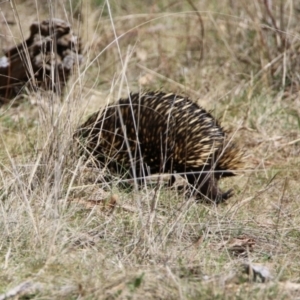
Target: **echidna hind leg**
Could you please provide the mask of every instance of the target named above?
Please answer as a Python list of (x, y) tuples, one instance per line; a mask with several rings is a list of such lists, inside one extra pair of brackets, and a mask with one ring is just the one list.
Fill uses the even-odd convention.
[(222, 196), (222, 199), (221, 200), (223, 201), (228, 199), (233, 196), (234, 192), (233, 193), (233, 189), (229, 189), (227, 192), (223, 192), (221, 196)]
[(225, 192), (222, 191), (218, 186), (218, 181), (219, 180), (214, 177), (213, 173), (206, 171), (207, 172), (203, 172), (199, 175), (198, 176), (194, 174), (188, 174), (187, 177), (188, 181), (192, 187), (190, 187), (194, 190), (190, 193), (197, 196), (201, 198), (203, 198), (208, 199), (218, 204), (223, 202), (230, 198), (233, 194), (233, 190), (231, 189)]

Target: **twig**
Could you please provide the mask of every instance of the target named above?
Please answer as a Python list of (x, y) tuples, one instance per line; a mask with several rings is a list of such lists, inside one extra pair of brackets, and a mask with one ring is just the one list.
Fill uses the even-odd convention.
[(264, 4), (266, 9), (266, 11), (271, 20), (272, 24), (276, 31), (276, 34), (280, 37), (281, 43), (280, 47), (278, 47), (281, 52), (285, 49), (288, 48), (289, 48), (289, 44), (288, 40), (284, 34), (283, 33), (283, 24), (281, 24), (281, 26), (282, 30), (279, 30), (278, 25), (277, 27), (276, 21), (272, 13), (269, 5), (269, 1), (268, 0), (264, 0)]
[(200, 48), (201, 52), (199, 59), (199, 62), (203, 59), (204, 55), (204, 34), (205, 34), (203, 21), (200, 13), (197, 8), (194, 4), (192, 0), (187, 0), (187, 1), (194, 10), (198, 17), (199, 22), (201, 30), (200, 44)]

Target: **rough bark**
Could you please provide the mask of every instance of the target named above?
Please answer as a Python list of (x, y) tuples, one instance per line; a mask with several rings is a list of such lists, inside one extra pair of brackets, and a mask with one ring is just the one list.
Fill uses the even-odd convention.
[(6, 51), (3, 57), (0, 57), (0, 104), (9, 102), (12, 98), (21, 93), (25, 86), (35, 90), (38, 88), (42, 88), (46, 90), (51, 90), (60, 94), (70, 75), (74, 66), (80, 64), (82, 58), (79, 38), (72, 33), (70, 24), (60, 19), (43, 20), (41, 23), (35, 22), (30, 27), (30, 34), (29, 38), (18, 45)]

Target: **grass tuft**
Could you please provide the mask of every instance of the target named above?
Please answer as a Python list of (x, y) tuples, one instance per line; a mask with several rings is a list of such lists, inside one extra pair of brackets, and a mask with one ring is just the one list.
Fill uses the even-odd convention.
[[(53, 92), (29, 91), (15, 102), (0, 107), (0, 297), (25, 282), (31, 282), (31, 288), (22, 292), (25, 299), (142, 299), (284, 299), (295, 299), (299, 290), (299, 198), (300, 106), (299, 96), (298, 29), (299, 9), (297, 1), (182, 1), (76, 1), (25, 1), (2, 2), (0, 16), (1, 27), (0, 42), (1, 49), (7, 49), (28, 36), (29, 26), (33, 21), (54, 18), (67, 19), (72, 25), (74, 32), (82, 37), (85, 61), (75, 72), (64, 92), (63, 99), (58, 99)], [(121, 178), (113, 178), (109, 181), (103, 180), (105, 174), (85, 164), (76, 154), (72, 138), (74, 131), (90, 114), (109, 102), (136, 90), (160, 88), (165, 91), (185, 93), (221, 119), (223, 125), (235, 132), (235, 139), (247, 150), (249, 167), (237, 178), (222, 180), (223, 189), (234, 184), (235, 196), (227, 203), (218, 207), (185, 199), (181, 193), (162, 184), (148, 185), (139, 190), (120, 188)], [(258, 282), (242, 268), (246, 264), (256, 264), (267, 268), (273, 277), (265, 282)]]

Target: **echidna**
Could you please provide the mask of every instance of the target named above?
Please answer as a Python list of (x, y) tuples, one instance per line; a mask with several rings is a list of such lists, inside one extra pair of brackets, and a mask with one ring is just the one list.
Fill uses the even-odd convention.
[(228, 138), (225, 132), (214, 117), (208, 112), (186, 97), (171, 93), (167, 94), (162, 92), (131, 93), (127, 99), (121, 99), (116, 103), (108, 106), (101, 111), (94, 113), (77, 131), (75, 135), (78, 139), (82, 148), (87, 155), (91, 156), (98, 162), (112, 171), (124, 174), (127, 170), (132, 175), (139, 177), (152, 174), (163, 173), (178, 173), (186, 177), (188, 181), (199, 194), (218, 203), (227, 199), (232, 196), (232, 190), (223, 193), (218, 187), (218, 180), (222, 177), (235, 175), (234, 171), (243, 168), (243, 152), (236, 147)]

